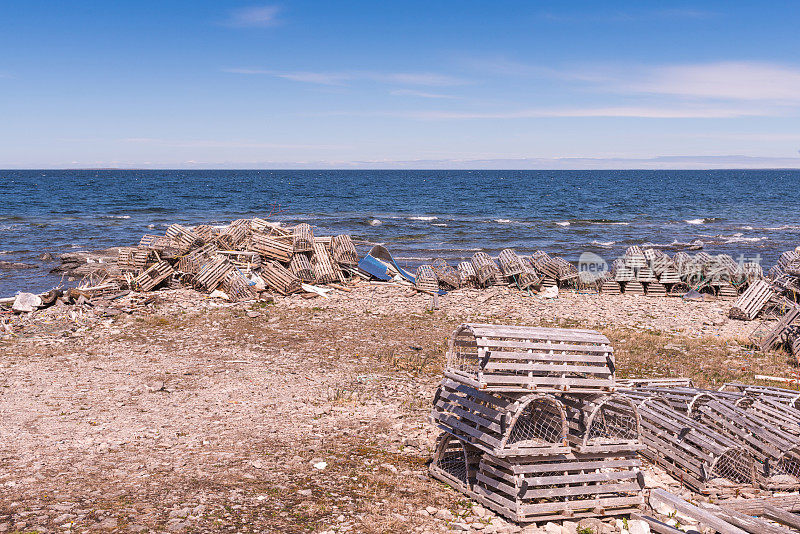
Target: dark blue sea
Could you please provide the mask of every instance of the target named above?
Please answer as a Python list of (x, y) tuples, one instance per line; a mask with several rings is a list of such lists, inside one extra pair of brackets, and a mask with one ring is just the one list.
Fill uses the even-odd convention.
[(44, 254), (136, 244), (143, 233), (163, 233), (170, 223), (223, 225), (236, 218), (268, 217), (289, 223), (311, 222), (319, 235), (348, 233), (361, 242), (362, 251), (371, 243), (383, 243), (409, 268), (437, 257), (453, 260), (470, 257), (478, 249), (494, 254), (509, 246), (524, 254), (540, 249), (574, 260), (586, 250), (612, 260), (632, 244), (652, 243), (673, 251), (701, 241), (706, 252), (762, 259), (765, 267), (772, 266), (780, 253), (800, 245), (800, 170), (630, 171), (517, 171), (319, 170), (299, 171), (51, 170), (0, 171), (0, 261), (36, 264), (35, 270), (0, 269), (0, 296), (9, 296), (20, 290), (41, 291), (60, 284), (60, 277), (48, 273), (55, 263), (38, 259)]

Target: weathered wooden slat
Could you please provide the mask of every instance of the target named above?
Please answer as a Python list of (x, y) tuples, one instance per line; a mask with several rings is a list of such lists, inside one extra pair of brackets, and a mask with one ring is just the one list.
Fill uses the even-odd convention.
[(746, 531), (727, 522), (719, 518), (713, 514), (687, 502), (680, 498), (660, 488), (656, 488), (651, 491), (650, 498), (651, 505), (655, 507), (659, 504), (664, 504), (673, 508), (682, 514), (692, 518), (703, 524), (712, 528), (720, 534), (747, 534)]

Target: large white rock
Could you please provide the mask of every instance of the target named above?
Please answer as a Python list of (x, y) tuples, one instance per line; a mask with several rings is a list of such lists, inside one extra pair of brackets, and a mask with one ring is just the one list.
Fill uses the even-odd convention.
[(19, 293), (16, 297), (11, 310), (18, 313), (31, 312), (43, 305), (40, 297), (31, 293)]
[(629, 520), (628, 523), (628, 529), (631, 534), (650, 534), (650, 527), (648, 523), (644, 521), (640, 520)]

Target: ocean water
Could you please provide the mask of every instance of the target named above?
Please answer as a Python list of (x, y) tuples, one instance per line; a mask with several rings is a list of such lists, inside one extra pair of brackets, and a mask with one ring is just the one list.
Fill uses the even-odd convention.
[(40, 260), (41, 255), (135, 244), (144, 233), (163, 234), (168, 224), (225, 224), (233, 219), (257, 216), (293, 223), (309, 221), (320, 235), (351, 233), (364, 251), (372, 243), (383, 243), (409, 268), (438, 257), (454, 261), (469, 257), (479, 249), (495, 255), (509, 246), (524, 254), (540, 249), (574, 260), (588, 250), (611, 261), (632, 244), (652, 243), (673, 251), (699, 240), (707, 253), (726, 253), (749, 260), (759, 258), (766, 267), (771, 266), (781, 252), (800, 245), (800, 170), (632, 171), (550, 171), (286, 170), (243, 171), (107, 170), (32, 170), (28, 171), (0, 171), (0, 261), (35, 264), (36, 269), (16, 270), (0, 269), (0, 296), (12, 295), (19, 290), (42, 291), (59, 284), (61, 278), (48, 272), (57, 263)]

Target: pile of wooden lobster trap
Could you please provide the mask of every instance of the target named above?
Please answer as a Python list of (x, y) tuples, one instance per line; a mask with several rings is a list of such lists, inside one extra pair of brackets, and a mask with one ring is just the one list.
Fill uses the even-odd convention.
[(520, 523), (633, 514), (644, 506), (644, 477), (641, 472), (642, 460), (658, 465), (689, 490), (720, 500), (736, 498), (744, 488), (762, 494), (800, 490), (800, 391), (730, 383), (719, 391), (697, 388), (685, 379), (615, 380), (614, 351), (607, 338), (595, 331), (463, 323), (451, 336), (444, 376), (434, 396), (430, 419), (441, 431), (430, 467), (430, 474), (504, 517)]
[(630, 246), (624, 255), (613, 262), (610, 271), (599, 277), (596, 283), (603, 293), (659, 296), (670, 295), (682, 295), (691, 290), (710, 293), (717, 297), (735, 299), (750, 283), (763, 277), (763, 272), (759, 262), (736, 262), (733, 257), (723, 254), (713, 256), (701, 251), (693, 256), (684, 251), (677, 252), (671, 257), (659, 249), (635, 246)]
[(220, 290), (231, 300), (246, 300), (256, 298), (261, 291), (270, 290), (285, 296), (299, 291), (322, 292), (320, 288), (309, 284), (331, 284), (348, 279), (358, 266), (358, 253), (349, 235), (326, 237), (315, 236), (310, 225), (304, 223), (288, 228), (274, 222), (256, 218), (236, 220), (222, 228), (205, 225), (186, 227), (176, 224), (169, 226), (164, 236), (144, 235), (136, 248), (120, 248), (117, 263), (121, 273), (121, 285), (140, 291), (150, 291), (161, 285), (169, 283), (188, 285), (204, 292)]
[(784, 252), (776, 264), (769, 270), (765, 279), (755, 280), (737, 300), (729, 312), (730, 318), (747, 321), (760, 320), (758, 325), (749, 336), (751, 343), (762, 351), (766, 351), (778, 346), (783, 346), (800, 361), (800, 246), (796, 250)]
[(800, 490), (800, 391), (735, 383), (727, 383), (719, 391), (692, 387), (691, 382), (651, 383), (647, 381), (618, 382), (627, 389), (618, 390), (636, 404), (641, 421), (642, 438), (646, 447), (640, 452), (644, 457), (663, 468), (683, 484), (696, 492), (723, 498), (735, 496), (743, 486), (773, 491)]
[(474, 324), (464, 324), (452, 334), (444, 377), (435, 398), (430, 420), (442, 430), (430, 468), (431, 476), (446, 482), (495, 512), (515, 521), (532, 522), (571, 518), (628, 514), (643, 505), (643, 484), (637, 452), (642, 448), (636, 405), (624, 396), (614, 394), (614, 355), (608, 339), (594, 331)]

